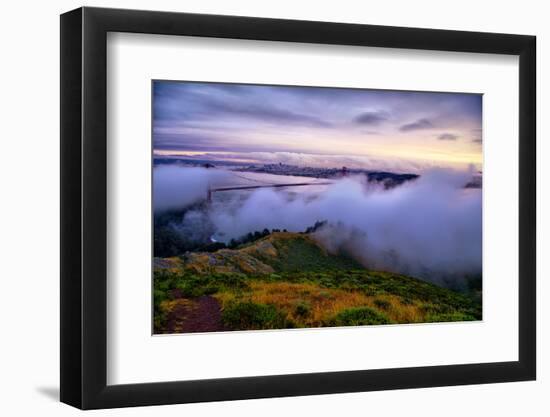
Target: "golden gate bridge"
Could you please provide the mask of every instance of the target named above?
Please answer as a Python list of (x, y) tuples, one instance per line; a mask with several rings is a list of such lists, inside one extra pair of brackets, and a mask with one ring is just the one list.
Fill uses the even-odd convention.
[[(244, 190), (251, 190), (265, 188), (275, 188), (296, 187), (330, 185), (334, 182), (326, 181), (312, 181), (308, 182), (286, 183), (276, 183), (274, 184), (259, 180), (239, 175), (233, 172), (230, 173), (234, 176), (249, 181), (261, 183), (257, 185), (229, 186), (225, 187), (211, 187), (209, 184), (206, 201), (211, 204), (213, 194), (217, 192), (222, 192)], [(345, 167), (342, 172), (343, 176), (347, 175)]]

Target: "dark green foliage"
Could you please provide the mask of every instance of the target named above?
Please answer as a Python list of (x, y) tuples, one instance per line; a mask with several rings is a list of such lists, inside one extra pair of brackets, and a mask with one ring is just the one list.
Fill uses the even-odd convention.
[[(166, 318), (160, 307), (162, 301), (171, 299), (171, 289), (173, 289), (174, 283), (171, 275), (166, 274), (162, 274), (162, 278), (157, 280), (157, 279), (154, 280), (153, 297), (154, 323), (155, 329), (160, 329), (164, 324)], [(155, 277), (157, 275), (155, 272)]]
[(231, 329), (239, 330), (272, 329), (292, 328), (295, 325), (290, 321), (272, 305), (261, 304), (252, 302), (233, 302), (224, 308), (222, 315), (222, 320), (225, 326)]
[(196, 227), (196, 224), (184, 222), (185, 215), (191, 211), (202, 211), (204, 208), (204, 202), (199, 202), (185, 208), (176, 210), (170, 210), (154, 213), (154, 256), (159, 257), (169, 257), (181, 255), (187, 251), (208, 251), (212, 232), (210, 225), (206, 222), (199, 222), (200, 227)]
[(254, 242), (262, 238), (267, 236), (271, 233), (268, 229), (265, 229), (261, 232), (257, 231), (249, 233), (237, 239), (231, 239), (227, 246), (232, 249)]
[(295, 308), (294, 306), (295, 314), (298, 316), (304, 317), (309, 315), (311, 310), (311, 305), (307, 302), (303, 301), (299, 301), (301, 302), (296, 303)]
[(482, 291), (482, 279), (481, 275), (471, 275), (466, 277), (466, 281), (467, 285), (469, 291)]
[(156, 227), (154, 233), (154, 256), (159, 257), (169, 257), (176, 256), (186, 251), (191, 249), (191, 247), (172, 226), (162, 226), (160, 227)]
[(186, 209), (181, 210), (174, 210), (164, 211), (160, 213), (155, 213), (154, 218), (154, 256), (159, 257), (169, 257), (178, 255), (188, 250), (190, 246), (181, 235), (177, 232), (172, 225), (181, 221), (185, 215)]
[(469, 314), (462, 312), (453, 312), (451, 313), (436, 313), (428, 314), (425, 319), (425, 322), (445, 322), (466, 321), (474, 321), (479, 319)]
[(426, 313), (425, 322), (442, 322), (465, 321), (481, 320), (481, 312), (474, 308), (461, 308), (455, 305), (443, 304), (426, 303), (421, 306), (421, 310)]
[(181, 209), (179, 210), (171, 210), (163, 211), (159, 213), (155, 212), (154, 215), (154, 225), (155, 229), (170, 225), (171, 224), (180, 222), (186, 213), (187, 209)]
[(327, 221), (316, 221), (314, 225), (307, 228), (304, 233), (308, 234), (316, 231), (322, 227), (327, 224)]
[(204, 282), (201, 278), (191, 275), (184, 278), (181, 278), (176, 281), (176, 287), (180, 292), (182, 296), (190, 298), (195, 297), (199, 297), (205, 295), (209, 295), (217, 292), (218, 288), (209, 284), (208, 282)]
[(367, 325), (390, 324), (391, 322), (386, 315), (371, 308), (367, 307), (360, 307), (358, 308), (352, 308), (344, 310), (337, 314), (330, 322), (330, 326), (354, 326)]
[(401, 299), (401, 303), (404, 305), (413, 305), (414, 303), (414, 301), (408, 297), (402, 297)]
[(383, 184), (385, 189), (390, 189), (399, 186), (405, 182), (417, 179), (420, 176), (416, 174), (397, 174), (389, 172), (369, 172), (366, 174), (369, 182), (375, 182)]
[[(273, 233), (277, 233), (281, 232), (281, 229), (274, 228), (270, 230), (266, 228), (261, 231), (250, 232), (244, 235), (237, 239), (232, 239), (226, 246), (232, 249), (236, 248), (252, 243), (269, 235)], [(315, 231), (326, 224), (326, 221), (317, 221), (314, 226), (308, 227), (305, 231), (300, 233), (310, 233)], [(287, 233), (287, 229), (283, 229), (282, 232)]]
[(170, 290), (178, 290), (180, 296), (187, 297), (198, 297), (203, 295), (207, 295), (226, 290), (243, 290), (248, 287), (246, 275), (237, 273), (217, 273), (206, 275), (199, 275), (189, 272), (175, 272), (164, 270), (156, 270), (154, 274), (154, 290), (163, 292), (165, 299), (169, 299)]
[(155, 329), (161, 329), (164, 324), (166, 319), (165, 314), (161, 311), (160, 306), (161, 302), (168, 298), (167, 292), (158, 289), (154, 289), (153, 294), (153, 299), (154, 321), (154, 325)]
[(154, 233), (154, 257), (169, 257), (178, 256), (188, 251), (193, 251), (212, 252), (227, 247), (222, 243), (211, 243), (206, 235), (202, 236), (196, 236), (193, 238), (179, 231), (176, 224), (167, 224), (169, 225), (155, 226)]
[(391, 304), (386, 300), (379, 299), (375, 299), (374, 302), (375, 306), (380, 309), (384, 310), (388, 310), (390, 308)]
[(309, 239), (304, 237), (292, 239), (283, 239), (272, 241), (278, 252), (278, 257), (274, 259), (270, 257), (257, 257), (263, 262), (273, 267), (276, 271), (285, 272), (318, 271), (338, 271), (362, 268), (355, 260), (344, 256), (336, 256), (326, 255), (321, 248)]
[(220, 242), (213, 242), (203, 246), (198, 250), (201, 252), (208, 252), (212, 253), (225, 248), (227, 247), (224, 243)]

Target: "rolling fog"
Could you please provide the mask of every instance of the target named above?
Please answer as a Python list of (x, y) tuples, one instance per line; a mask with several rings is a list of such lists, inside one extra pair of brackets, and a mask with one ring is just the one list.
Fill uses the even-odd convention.
[[(468, 274), (480, 274), (482, 259), (482, 194), (480, 189), (463, 189), (464, 185), (471, 179), (472, 173), (440, 169), (434, 169), (422, 173), (420, 178), (390, 190), (385, 190), (380, 186), (367, 183), (364, 176), (343, 178), (315, 193), (265, 188), (234, 195), (224, 195), (223, 203), (214, 201), (207, 209), (194, 209), (186, 212), (180, 225), (184, 231), (186, 222), (193, 222), (193, 227), (209, 227), (226, 241), (260, 229), (286, 229), (290, 231), (303, 231), (317, 221), (327, 221), (326, 225), (315, 232), (315, 237), (330, 253), (345, 252), (369, 268), (393, 271), (436, 281), (458, 280)], [(154, 170), (154, 205), (156, 214), (168, 209), (180, 209), (205, 199), (210, 183), (228, 183), (230, 174), (224, 170), (170, 166), (159, 166)]]

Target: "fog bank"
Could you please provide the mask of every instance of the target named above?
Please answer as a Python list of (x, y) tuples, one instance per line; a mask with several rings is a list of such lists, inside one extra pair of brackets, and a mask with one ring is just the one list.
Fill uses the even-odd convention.
[[(371, 269), (387, 270), (439, 281), (461, 278), (468, 274), (480, 274), (482, 258), (482, 194), (480, 189), (464, 189), (464, 185), (471, 179), (472, 172), (461, 172), (439, 169), (423, 172), (420, 178), (389, 190), (366, 182), (365, 176), (342, 179), (319, 193), (293, 193), (267, 188), (257, 190), (219, 201), (215, 201), (202, 216), (219, 237), (226, 242), (250, 232), (266, 229), (283, 229), (300, 232), (319, 221), (326, 221), (325, 225), (315, 232), (315, 238), (330, 252), (346, 252)], [(223, 175), (220, 171), (197, 168), (175, 168), (168, 170), (161, 166), (155, 174), (159, 188), (155, 188), (155, 207), (179, 207), (203, 199), (212, 176)], [(180, 193), (170, 191), (174, 184), (186, 188)], [(188, 212), (185, 217), (190, 219), (194, 212)]]
[(153, 196), (154, 212), (160, 212), (168, 210), (181, 209), (205, 199), (207, 195), (209, 184), (215, 181), (219, 181), (226, 177), (227, 174), (221, 170), (196, 167), (187, 167), (183, 168), (176, 165), (162, 165), (154, 168), (153, 179)]
[(315, 233), (315, 237), (331, 252), (343, 251), (350, 254), (369, 268), (387, 270), (438, 280), (481, 273), (482, 226), (481, 189), (467, 190), (462, 187), (472, 176), (468, 173), (435, 170), (426, 173), (417, 180), (391, 190), (365, 183), (365, 178), (351, 178), (340, 181), (314, 199), (309, 199), (299, 194), (289, 199), (287, 194), (269, 189), (264, 189), (254, 192), (245, 202), (231, 208), (217, 206), (210, 213), (210, 218), (219, 233), (223, 233), (226, 239), (236, 238), (251, 231), (274, 228), (301, 231), (319, 221), (327, 221), (326, 225)]

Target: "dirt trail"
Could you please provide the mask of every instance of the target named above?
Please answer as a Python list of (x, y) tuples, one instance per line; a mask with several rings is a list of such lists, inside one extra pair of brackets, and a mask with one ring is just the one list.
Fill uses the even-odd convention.
[(217, 300), (210, 296), (201, 296), (201, 297), (190, 299), (181, 298), (179, 301), (167, 315), (166, 333), (185, 333), (206, 332), (221, 331), (225, 330), (222, 324), (221, 317), (221, 309)]

